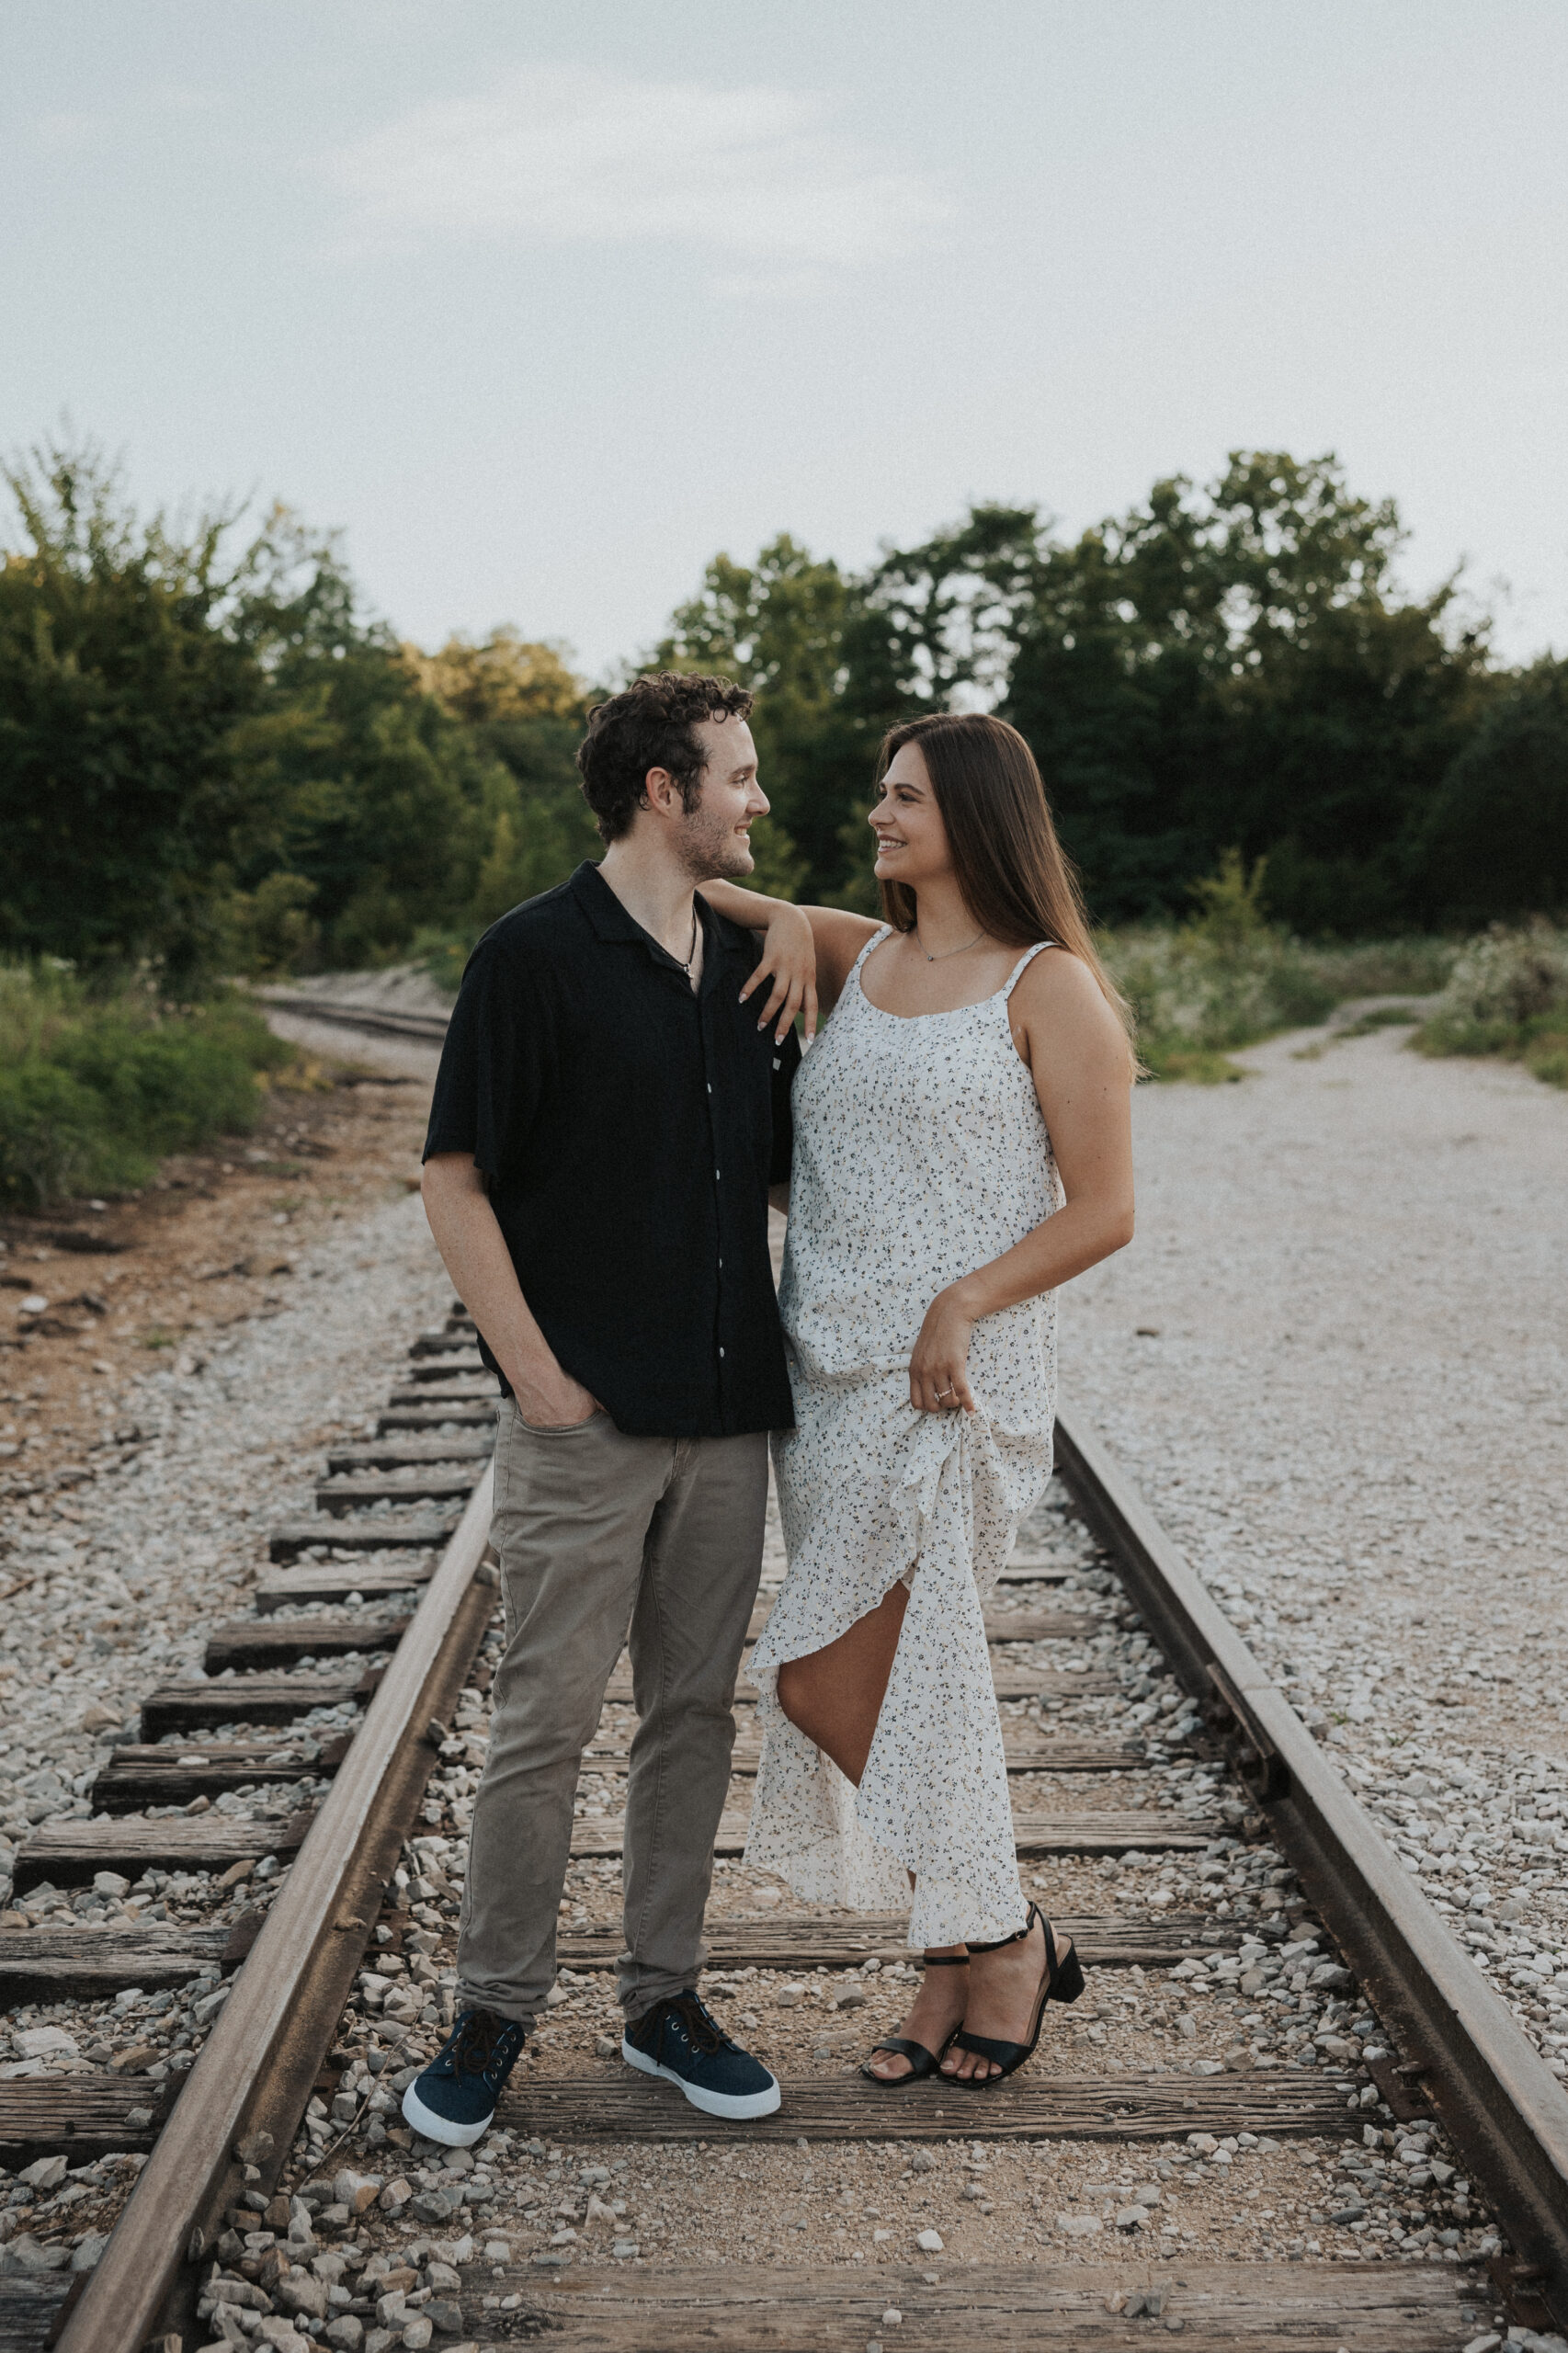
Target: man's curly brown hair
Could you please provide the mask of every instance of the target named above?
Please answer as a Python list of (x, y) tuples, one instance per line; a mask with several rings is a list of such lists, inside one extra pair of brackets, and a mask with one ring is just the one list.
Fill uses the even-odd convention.
[(608, 845), (630, 832), (637, 808), (645, 802), (645, 779), (652, 768), (665, 768), (676, 780), (687, 814), (696, 807), (701, 790), (704, 755), (694, 730), (702, 721), (749, 717), (755, 700), (749, 690), (718, 676), (663, 672), (636, 678), (627, 688), (598, 705), (590, 715), (587, 733), (576, 754), (582, 789), (602, 839)]

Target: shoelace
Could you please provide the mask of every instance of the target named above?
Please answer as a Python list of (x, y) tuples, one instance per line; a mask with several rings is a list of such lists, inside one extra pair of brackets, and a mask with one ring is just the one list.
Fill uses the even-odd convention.
[(671, 1999), (666, 2006), (681, 2021), (692, 2048), (700, 2054), (709, 2055), (735, 2047), (698, 1997), (688, 1995)]
[(480, 2009), (470, 2015), (449, 2053), (454, 2073), (486, 2075), (500, 2052), (508, 2034), (517, 2031), (515, 2022), (503, 2019), (491, 2010)]

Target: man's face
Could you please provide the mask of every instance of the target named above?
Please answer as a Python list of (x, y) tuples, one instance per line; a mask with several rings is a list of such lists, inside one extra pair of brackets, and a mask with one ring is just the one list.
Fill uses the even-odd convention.
[(706, 757), (696, 807), (681, 820), (679, 835), (684, 860), (694, 881), (743, 877), (753, 870), (754, 861), (748, 837), (754, 819), (767, 813), (769, 805), (757, 782), (757, 754), (749, 727), (744, 719), (728, 716), (699, 722), (694, 732)]

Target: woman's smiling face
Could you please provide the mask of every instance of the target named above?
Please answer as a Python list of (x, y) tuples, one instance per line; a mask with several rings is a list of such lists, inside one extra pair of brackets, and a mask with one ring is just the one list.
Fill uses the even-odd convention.
[(947, 835), (925, 759), (917, 742), (902, 745), (888, 767), (869, 820), (876, 838), (875, 875), (879, 881), (896, 881), (914, 887), (951, 871), (952, 860)]

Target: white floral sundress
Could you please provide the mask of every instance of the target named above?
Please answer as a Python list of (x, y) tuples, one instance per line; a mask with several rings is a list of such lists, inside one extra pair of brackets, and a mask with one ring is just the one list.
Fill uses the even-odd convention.
[[(927, 1415), (909, 1405), (907, 1364), (928, 1305), (940, 1290), (1009, 1249), (1062, 1204), (1062, 1188), (1033, 1082), (1012, 1040), (1007, 1002), (1034, 947), (994, 996), (952, 1012), (901, 1017), (872, 1006), (859, 984), (865, 959), (890, 931), (884, 926), (861, 951), (838, 1006), (796, 1075), (790, 1206), (780, 1296), (797, 1424), (773, 1445), (789, 1573), (748, 1667), (758, 1690), (764, 1744), (745, 1859), (815, 1902), (867, 1910), (903, 1908), (916, 1874), (908, 1940), (915, 1947), (1003, 1938), (1025, 1924), (1004, 1752), (982, 1609), (1025, 1515), (1043, 1494), (1051, 1471), (1055, 1385), (1055, 1299), (1050, 1294), (984, 1317), (973, 1330), (968, 1371), (978, 1411)], [(902, 1578), (911, 1594), (873, 1745), (858, 1790), (778, 1708), (778, 1667), (840, 1637)]]

